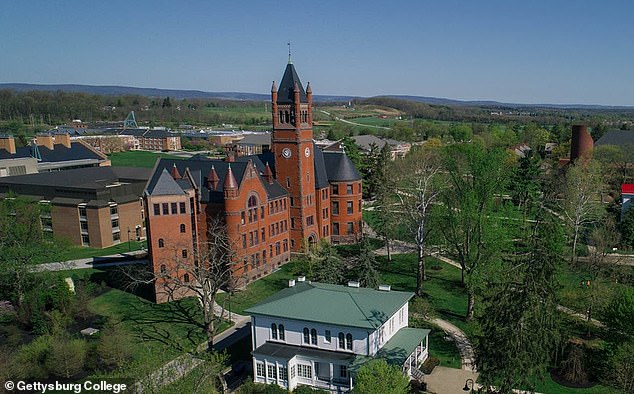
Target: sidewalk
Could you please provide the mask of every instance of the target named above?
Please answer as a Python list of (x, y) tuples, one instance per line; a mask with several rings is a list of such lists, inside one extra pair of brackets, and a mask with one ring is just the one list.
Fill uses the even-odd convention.
[[(82, 269), (100, 267), (107, 267), (127, 265), (138, 264), (147, 264), (149, 260), (147, 258), (147, 251), (142, 250), (128, 252), (110, 255), (86, 258), (61, 262), (57, 262), (41, 264), (33, 267), (33, 272), (56, 271), (60, 271)], [(108, 261), (116, 258), (119, 261)]]

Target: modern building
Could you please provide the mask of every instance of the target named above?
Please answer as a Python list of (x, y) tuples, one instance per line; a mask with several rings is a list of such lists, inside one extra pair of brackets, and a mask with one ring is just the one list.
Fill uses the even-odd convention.
[[(362, 235), (361, 176), (344, 152), (323, 152), (314, 145), (312, 138), (312, 93), (309, 84), (305, 92), (293, 65), (288, 63), (278, 92), (275, 83), (272, 90), (273, 127), (270, 151), (261, 154), (240, 156), (231, 155), (225, 160), (213, 160), (198, 156), (185, 160), (159, 159), (144, 191), (150, 254), (154, 272), (173, 272), (184, 260), (193, 262), (194, 249), (207, 240), (207, 225), (214, 218), (219, 218), (226, 223), (229, 238), (234, 246), (234, 278), (240, 278), (239, 286), (267, 274), (290, 259), (290, 251), (299, 252), (323, 239), (336, 243), (349, 243), (359, 241)], [(159, 283), (155, 288), (158, 302), (169, 301), (165, 292)]]
[(155, 151), (165, 151), (182, 150), (180, 134), (170, 132), (166, 130), (142, 129), (127, 129), (117, 133), (120, 135), (133, 137), (137, 142), (132, 143), (132, 148), (137, 149)]
[(275, 384), (292, 391), (301, 384), (338, 393), (350, 391), (354, 386), (355, 371), (364, 363), (374, 358), (385, 358), (390, 364), (400, 366), (405, 374), (418, 378), (423, 374), (418, 368), (428, 357), (428, 340), (429, 330), (408, 327), (408, 301), (413, 297), (413, 293), (392, 291), (389, 286), (381, 286), (377, 289), (360, 288), (358, 282), (351, 282), (346, 286), (309, 282), (302, 276), (297, 281), (289, 280), (289, 287), (245, 311), (251, 316), (252, 346), (254, 381), (258, 383)]
[[(6, 168), (7, 175), (20, 175), (33, 173), (33, 159), (36, 163), (36, 172), (48, 172), (88, 167), (109, 166), (110, 162), (107, 157), (90, 146), (80, 141), (71, 141), (69, 134), (43, 134), (37, 135), (35, 140), (30, 146), (22, 147), (16, 147), (14, 136), (0, 136), (0, 168)], [(0, 170), (0, 174), (5, 172)]]
[(72, 244), (100, 248), (106, 247), (123, 242), (145, 239), (145, 219), (141, 195), (152, 170), (141, 168), (113, 167), (108, 166), (75, 169), (66, 171), (34, 174), (0, 178), (0, 193), (3, 198), (13, 194), (24, 196), (50, 206), (50, 214), (42, 218), (42, 226), (44, 231), (52, 232), (57, 237), (68, 239)]

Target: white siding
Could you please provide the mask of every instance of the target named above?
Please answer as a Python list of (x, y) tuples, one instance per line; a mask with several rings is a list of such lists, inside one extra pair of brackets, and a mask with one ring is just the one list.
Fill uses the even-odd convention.
[[(346, 327), (285, 319), (278, 319), (265, 316), (252, 316), (252, 323), (254, 338), (254, 348), (257, 348), (268, 341), (276, 342), (271, 338), (271, 323), (284, 325), (285, 333), (285, 341), (278, 341), (291, 345), (313, 347), (325, 350), (349, 352), (364, 355), (368, 355), (368, 331), (362, 328)], [(346, 334), (350, 333), (353, 337), (353, 351), (338, 349), (338, 335), (340, 331)], [(303, 331), (304, 327), (317, 330), (317, 346), (303, 343)], [(325, 330), (331, 330), (331, 340), (329, 344), (325, 340)]]

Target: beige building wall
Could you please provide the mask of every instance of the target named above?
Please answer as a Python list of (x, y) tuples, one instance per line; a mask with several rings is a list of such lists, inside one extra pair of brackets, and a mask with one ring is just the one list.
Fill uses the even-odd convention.
[(57, 237), (67, 239), (75, 245), (82, 245), (79, 216), (79, 212), (77, 206), (52, 206), (51, 211), (53, 234)]

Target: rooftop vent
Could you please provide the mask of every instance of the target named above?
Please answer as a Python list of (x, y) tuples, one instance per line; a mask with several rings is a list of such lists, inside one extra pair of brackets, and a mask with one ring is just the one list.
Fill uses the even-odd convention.
[(304, 276), (299, 276), (297, 279), (298, 282), (304, 282), (306, 281), (306, 277)]
[(378, 290), (381, 291), (385, 291), (389, 292), (391, 290), (391, 286), (389, 285), (379, 285)]
[(360, 282), (356, 281), (349, 281), (348, 283), (348, 287), (350, 287), (359, 288), (360, 286)]
[(290, 287), (294, 287), (296, 283), (294, 279), (292, 279), (288, 281), (288, 286)]

